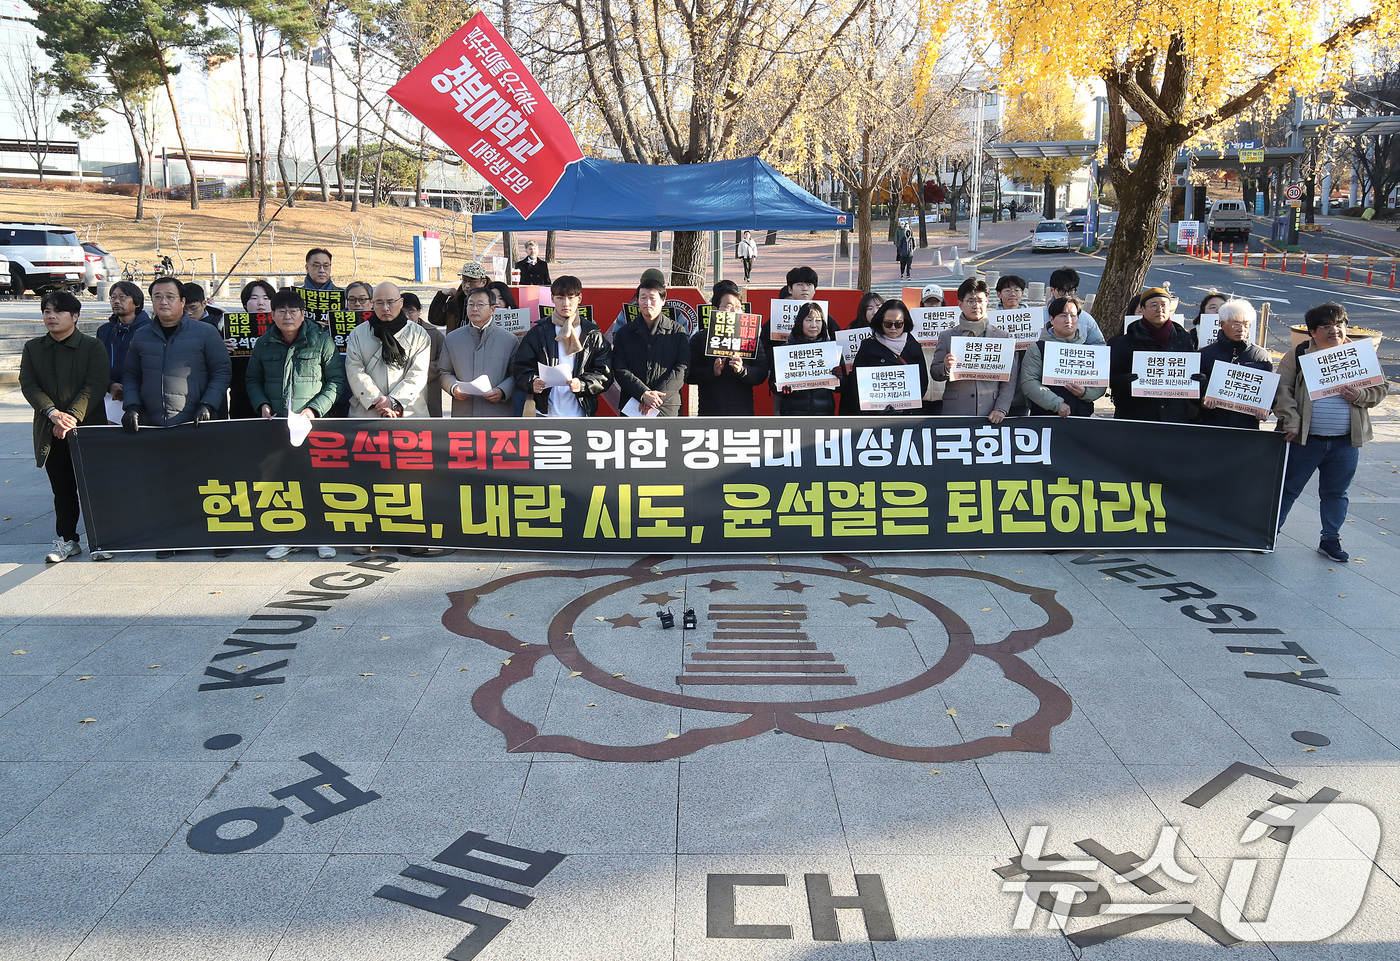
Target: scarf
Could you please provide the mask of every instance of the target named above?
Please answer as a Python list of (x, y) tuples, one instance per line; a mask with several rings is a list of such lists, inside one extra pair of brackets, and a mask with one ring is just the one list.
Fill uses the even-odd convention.
[(967, 329), (974, 337), (985, 337), (988, 323), (986, 319), (978, 321), (974, 321), (964, 316), (960, 322), (960, 327)]
[(380, 340), (382, 347), (382, 355), (387, 366), (401, 368), (405, 368), (408, 360), (406, 352), (395, 336), (406, 324), (406, 318), (400, 313), (393, 321), (381, 321), (377, 315), (371, 316), (369, 323), (375, 336)]
[(559, 345), (560, 350), (564, 356), (575, 354), (581, 351), (580, 327), (578, 314), (571, 318), (561, 327), (557, 322), (560, 315), (556, 310), (551, 319), (556, 322), (556, 341)]
[(884, 333), (884, 327), (876, 329), (874, 335), (875, 339), (897, 356), (901, 356), (906, 346), (909, 335), (907, 332), (902, 332), (895, 338), (887, 337)]
[(1173, 326), (1173, 322), (1169, 319), (1163, 322), (1160, 326), (1154, 327), (1144, 319), (1148, 329), (1149, 337), (1162, 352), (1168, 350)]

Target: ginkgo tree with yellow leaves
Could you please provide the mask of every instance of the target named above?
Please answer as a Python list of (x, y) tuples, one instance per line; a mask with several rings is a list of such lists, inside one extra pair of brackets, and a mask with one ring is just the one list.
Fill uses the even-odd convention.
[[(1000, 139), (1005, 142), (1071, 141), (1084, 139), (1086, 134), (1082, 120), (1083, 108), (1072, 85), (1055, 82), (1048, 78), (1037, 78), (1011, 102)], [(1055, 217), (1055, 189), (1066, 185), (1082, 164), (1077, 158), (1041, 158), (1002, 160), (1002, 172), (1020, 181), (1040, 186), (1044, 192), (1043, 217)]]
[[(1336, 84), (1342, 72), (1364, 55), (1367, 44), (1400, 39), (1400, 0), (1372, 0), (1368, 3), (1328, 0), (1217, 0), (1211, 4), (1165, 0), (982, 0), (966, 8), (969, 32), (998, 40), (1004, 89), (1011, 97), (1039, 82), (1074, 83), (1096, 79), (1105, 86), (1109, 108), (1104, 163), (1118, 199), (1119, 220), (1098, 291), (1095, 313), (1107, 336), (1120, 330), (1128, 301), (1143, 285), (1155, 249), (1158, 223), (1170, 193), (1175, 158), (1182, 147), (1208, 140), (1253, 105)], [(1140, 124), (1130, 133), (1129, 110)]]

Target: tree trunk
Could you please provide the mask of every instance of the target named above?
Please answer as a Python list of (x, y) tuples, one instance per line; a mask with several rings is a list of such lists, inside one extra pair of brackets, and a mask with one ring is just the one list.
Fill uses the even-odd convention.
[(915, 166), (915, 182), (914, 193), (919, 222), (918, 243), (920, 249), (928, 248), (927, 212), (929, 206), (924, 191), (924, 180), (921, 166)]
[(147, 31), (155, 52), (155, 58), (171, 107), (173, 120), (190, 181), (190, 197), (191, 209), (199, 209), (198, 185), (193, 163), (184, 137), (177, 103), (166, 64), (164, 52), (158, 45), (154, 35)]
[(1055, 198), (1056, 190), (1048, 171), (1044, 176), (1043, 184), (1042, 188), (1043, 192), (1043, 208), (1042, 217), (1045, 219), (1055, 219), (1056, 207)]
[(672, 261), (670, 282), (671, 286), (703, 287), (709, 259), (709, 233), (705, 231), (676, 231), (673, 235)]
[(260, 224), (267, 221), (267, 197), (266, 192), (267, 180), (266, 161), (267, 157), (266, 146), (267, 139), (265, 111), (264, 56), (266, 37), (266, 28), (254, 25), (254, 41), (257, 70), (257, 112), (258, 116), (257, 173), (257, 219)]
[(958, 203), (962, 199), (956, 185), (957, 179), (957, 170), (953, 170), (950, 174), (949, 186), (945, 193), (949, 209), (949, 231), (955, 231), (957, 224)]
[(312, 151), (312, 159), (316, 167), (322, 203), (329, 201), (329, 193), (327, 180), (321, 158), (317, 138), (311, 83), (312, 46), (308, 43), (304, 67), (304, 77), (310, 140)]
[(388, 132), (388, 111), (386, 110), (381, 132), (381, 138), (378, 146), (374, 176), (374, 189), (372, 195), (372, 207), (378, 207), (381, 197), (386, 201), (389, 199), (388, 191), (384, 191), (382, 179), (383, 175), (384, 156), (388, 148), (387, 140)]
[(139, 222), (144, 219), (144, 204), (148, 166), (147, 152), (140, 135), (136, 114), (124, 93), (119, 90), (118, 97), (132, 137), (138, 170), (138, 191), (136, 199), (135, 221)]
[(423, 205), (422, 197), (423, 193), (427, 151), (426, 150), (426, 128), (420, 124), (418, 147), (418, 162), (416, 166), (413, 200), (413, 205)]
[(255, 153), (257, 147), (248, 88), (242, 16), (236, 19), (240, 81), (240, 91), (247, 134), (247, 182), (250, 192), (255, 189), (256, 164)]
[(546, 236), (546, 241), (544, 257), (547, 262), (553, 263), (557, 257), (556, 230), (548, 230)]
[(650, 236), (649, 251), (656, 252), (660, 249), (660, 231), (651, 231)]
[(294, 208), (296, 183), (287, 174), (285, 155), (285, 146), (287, 131), (286, 100), (287, 88), (287, 50), (284, 46), (281, 58), (281, 70), (279, 86), (279, 137), (277, 149), (277, 162), (287, 208)]
[(875, 179), (872, 175), (872, 159), (870, 143), (873, 131), (868, 125), (863, 131), (859, 182), (855, 185), (857, 197), (857, 241), (859, 249), (859, 257), (857, 271), (857, 289), (869, 290), (871, 285), (873, 240), (871, 219), (872, 215), (871, 207), (876, 185)]
[(774, 229), (770, 229), (766, 233), (764, 241), (764, 246), (776, 246), (778, 239), (778, 231)]
[(363, 70), (363, 26), (357, 22), (356, 45), (356, 61), (357, 65), (356, 94), (355, 161), (351, 187), (353, 192), (351, 203), (351, 212), (358, 212), (360, 208), (360, 191), (363, 168), (363, 102), (362, 85), (364, 77)]
[(1136, 162), (1128, 175), (1115, 177), (1114, 184), (1119, 204), (1118, 224), (1113, 241), (1109, 246), (1093, 314), (1107, 340), (1121, 332), (1128, 301), (1141, 290), (1155, 253), (1159, 222), (1171, 188), (1173, 166), (1178, 145), (1149, 131)]
[(334, 58), (331, 54), (329, 26), (324, 36), (327, 46), (328, 89), (332, 106), (334, 145), (334, 165), (337, 187), (337, 199), (343, 202), (345, 198), (345, 186), (342, 162), (342, 136), (338, 105), (338, 95), (334, 78)]

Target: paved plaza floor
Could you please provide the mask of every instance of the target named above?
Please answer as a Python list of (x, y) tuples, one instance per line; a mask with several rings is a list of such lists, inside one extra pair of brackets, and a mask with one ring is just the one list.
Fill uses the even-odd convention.
[(0, 395), (0, 960), (326, 961), (412, 959), (688, 961), (886, 959), (1387, 959), (1400, 955), (1400, 420), (1392, 403), (1377, 416), (1377, 439), (1364, 450), (1343, 540), (1354, 561), (1340, 565), (1317, 555), (1314, 489), (1299, 502), (1276, 553), (1028, 553), (702, 557), (456, 553), (442, 558), (296, 554), (277, 562), (252, 551), (42, 564), (53, 527), (48, 482), (30, 455), (29, 410), (14, 388)]

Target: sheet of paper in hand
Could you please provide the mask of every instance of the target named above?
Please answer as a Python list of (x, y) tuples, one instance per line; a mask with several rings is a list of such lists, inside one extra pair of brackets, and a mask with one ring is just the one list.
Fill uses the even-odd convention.
[(1196, 398), (1200, 396), (1200, 384), (1193, 378), (1200, 373), (1200, 354), (1193, 352), (1158, 352), (1140, 351), (1133, 354), (1132, 372), (1137, 376), (1131, 385), (1131, 395), (1135, 397), (1160, 398)]
[(1270, 413), (1280, 378), (1277, 373), (1218, 361), (1213, 367), (1204, 398), (1214, 400), (1216, 407), (1254, 415), (1263, 420)]
[(833, 388), (839, 386), (839, 379), (830, 372), (840, 364), (842, 347), (834, 341), (775, 347), (773, 351), (774, 361), (774, 383), (778, 388), (789, 387), (794, 389)]
[(1107, 346), (1046, 342), (1044, 346), (1044, 357), (1041, 382), (1048, 386), (1061, 386), (1075, 384), (1084, 387), (1106, 387), (1109, 383), (1109, 363), (1110, 351)]
[(873, 411), (891, 409), (914, 409), (922, 407), (921, 384), (917, 369), (911, 365), (892, 365), (873, 367), (861, 367), (856, 369), (858, 395), (861, 409)]
[(1015, 342), (1007, 338), (976, 338), (955, 336), (950, 338), (949, 353), (956, 358), (949, 377), (949, 381), (983, 380), (1008, 382), (1015, 359)]
[(1328, 349), (1302, 354), (1299, 360), (1310, 398), (1316, 399), (1337, 394), (1346, 386), (1362, 388), (1384, 383), (1384, 378), (1373, 343), (1369, 338), (1360, 338)]

